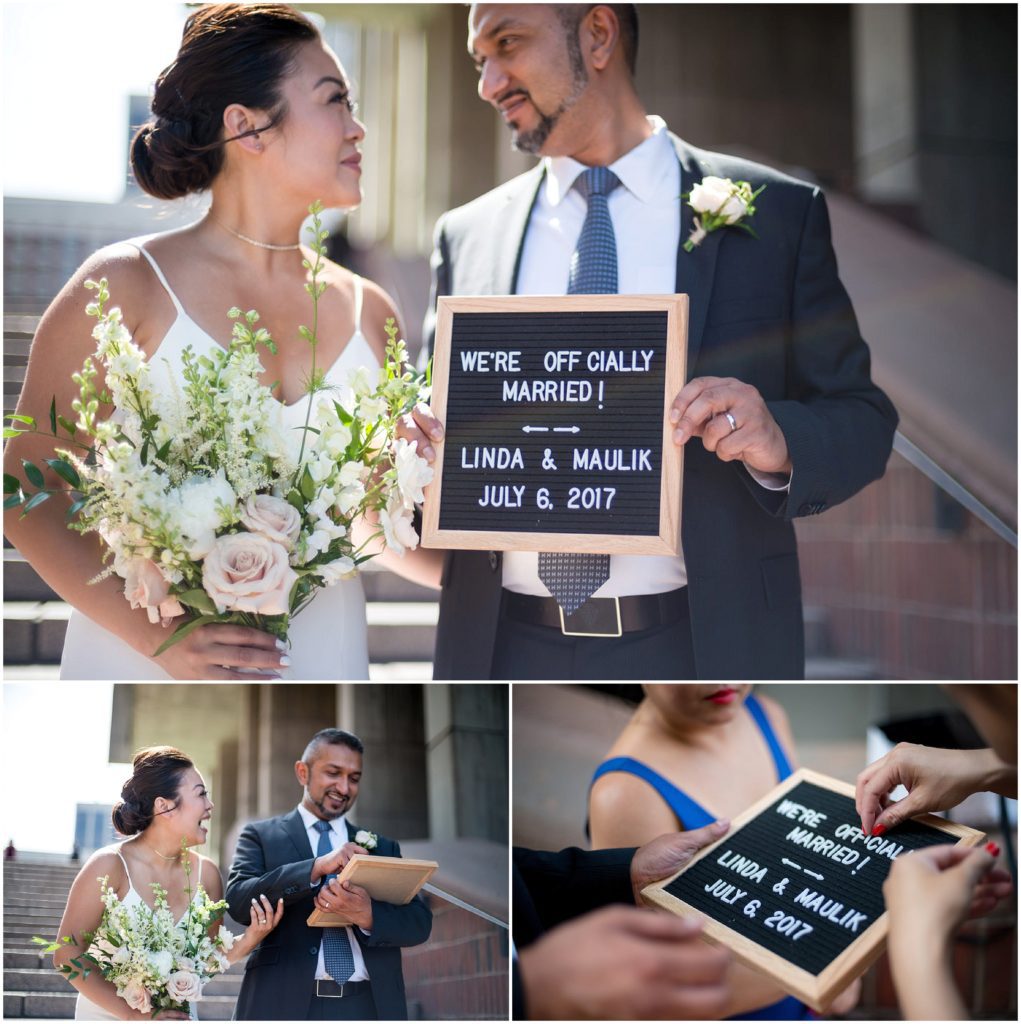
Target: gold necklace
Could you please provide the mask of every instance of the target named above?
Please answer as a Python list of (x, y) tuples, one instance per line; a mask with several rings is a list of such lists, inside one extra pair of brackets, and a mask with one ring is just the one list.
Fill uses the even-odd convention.
[(281, 245), (266, 243), (253, 239), (233, 229), (215, 217), (210, 213), (209, 215), (212, 220), (237, 238), (256, 247), (266, 250), (273, 251), (296, 251), (300, 249), (300, 243), (288, 245)]
[(148, 843), (143, 842), (142, 845), (144, 845), (158, 856), (167, 861), (174, 861), (179, 859), (181, 855), (180, 851), (174, 855), (168, 856), (163, 854)]

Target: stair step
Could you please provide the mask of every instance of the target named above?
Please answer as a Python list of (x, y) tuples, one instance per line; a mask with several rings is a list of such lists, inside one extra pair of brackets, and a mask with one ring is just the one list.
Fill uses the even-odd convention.
[(876, 665), (868, 660), (830, 656), (814, 657), (808, 656), (806, 660), (805, 676), (807, 680), (872, 680), (880, 678)]
[[(43, 993), (11, 991), (5, 985), (3, 1008), (3, 1018), (73, 1019), (77, 994), (73, 989), (64, 993), (50, 992)], [(231, 1020), (237, 997), (230, 995), (206, 997), (197, 1004), (199, 1020)]]

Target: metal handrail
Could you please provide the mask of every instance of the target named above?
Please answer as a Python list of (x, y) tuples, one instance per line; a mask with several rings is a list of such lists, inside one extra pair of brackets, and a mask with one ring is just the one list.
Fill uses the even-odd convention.
[(472, 905), (429, 883), (425, 883), (422, 888), (436, 896), (506, 930), (509, 924)]
[(1016, 549), (1018, 545), (1018, 534), (1006, 523), (961, 484), (944, 470), (939, 465), (898, 430), (894, 437), (893, 449), (924, 475)]

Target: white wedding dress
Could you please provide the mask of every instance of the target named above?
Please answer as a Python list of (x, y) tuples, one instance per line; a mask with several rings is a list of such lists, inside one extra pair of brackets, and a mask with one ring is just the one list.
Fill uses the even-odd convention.
[[(284, 679), (307, 680), (356, 680), (368, 678), (367, 630), (364, 590), (358, 576), (321, 590), (289, 625), (291, 666), (281, 671)], [(73, 610), (68, 621), (59, 678), (86, 680), (164, 680), (172, 678), (151, 659), (143, 655), (78, 610)], [(187, 345), (197, 354), (210, 351), (218, 344), (189, 317), (151, 254), (144, 247), (145, 238), (130, 240), (149, 262), (173, 302), (178, 315), (149, 362), (154, 368), (153, 378), (158, 380), (157, 366), (162, 362), (181, 381), (181, 356)], [(342, 403), (347, 403), (350, 395), (349, 378), (358, 367), (380, 368), (377, 356), (361, 331), (362, 280), (355, 276), (355, 332), (325, 375), (327, 382), (336, 389), (333, 393)], [(292, 405), (281, 403), (285, 426), (297, 428), (305, 423), (307, 397)], [(125, 601), (126, 614), (144, 614), (130, 609)]]
[[(76, 1003), (74, 1019), (78, 1020), (99, 1021), (111, 1021), (125, 1019), (113, 1015), (83, 995), (79, 992)], [(119, 849), (116, 849), (117, 856), (121, 859), (129, 885), (129, 889), (121, 901), (122, 905), (129, 908), (138, 905), (148, 906), (133, 885), (126, 862)], [(189, 1008), (191, 1019), (197, 1020), (197, 1001), (191, 1003)]]

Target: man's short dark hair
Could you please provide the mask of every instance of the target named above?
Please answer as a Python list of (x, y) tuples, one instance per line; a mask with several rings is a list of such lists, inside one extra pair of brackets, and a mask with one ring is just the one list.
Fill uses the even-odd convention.
[[(638, 39), (638, 17), (636, 4), (604, 4), (614, 11), (620, 27), (620, 42), (627, 65), (632, 75), (636, 75)], [(558, 17), (567, 32), (577, 33), (581, 21), (596, 4), (557, 4), (556, 8)]]
[(320, 747), (324, 745), (343, 745), (360, 754), (364, 754), (364, 747), (361, 740), (353, 734), (337, 728), (328, 728), (319, 731), (311, 738), (304, 751), (301, 760), (306, 764), (310, 764), (315, 757)]

